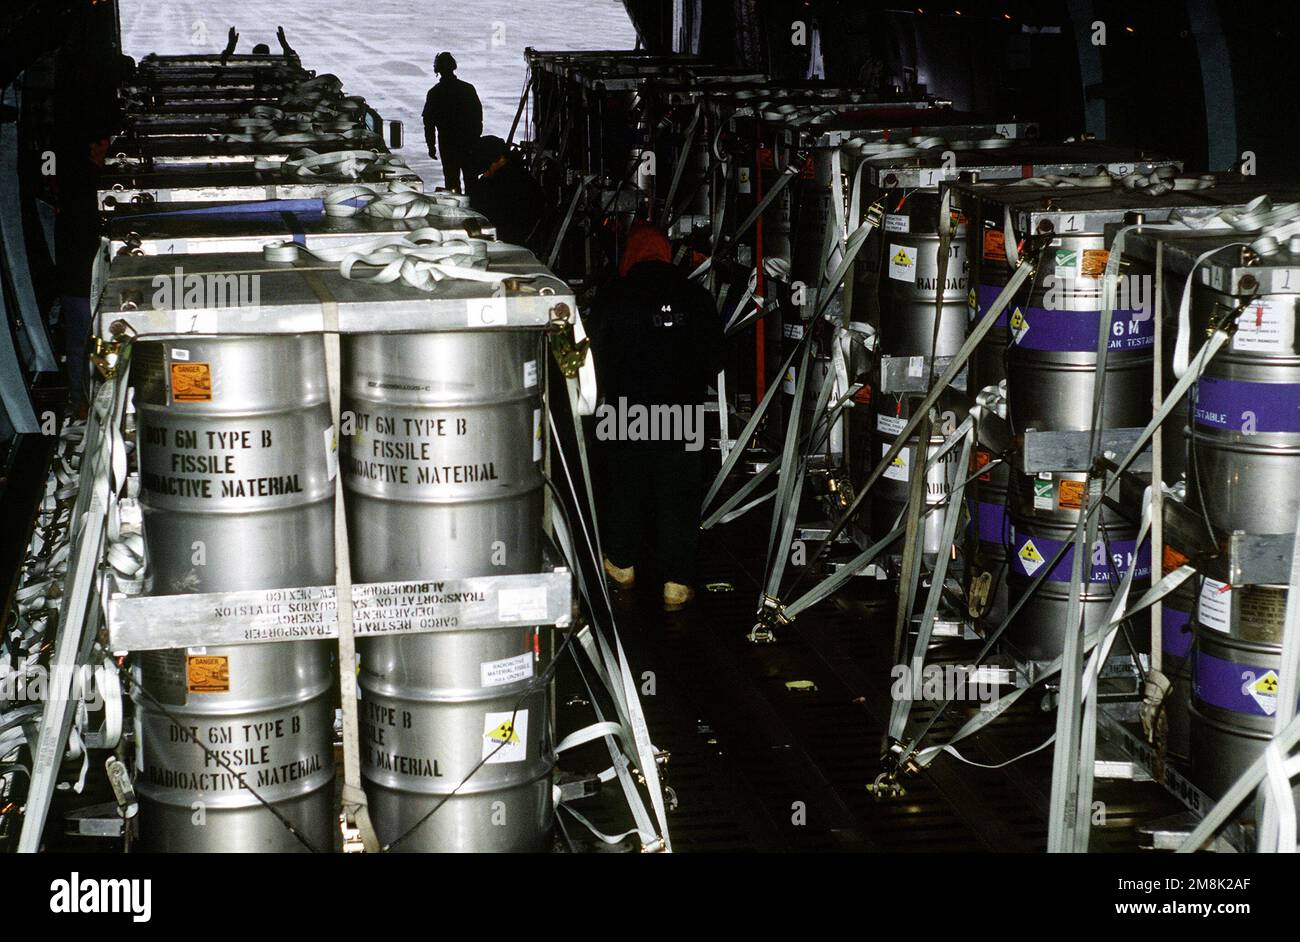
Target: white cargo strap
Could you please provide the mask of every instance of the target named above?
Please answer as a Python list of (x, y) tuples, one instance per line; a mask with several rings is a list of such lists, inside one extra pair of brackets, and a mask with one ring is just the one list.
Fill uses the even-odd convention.
[[(334, 462), (334, 550), (337, 630), (344, 767), (344, 782), (342, 790), (342, 821), (345, 852), (360, 850), (369, 853), (379, 852), (380, 845), (368, 813), (368, 800), (361, 783), (356, 650), (355, 646), (350, 552), (342, 475)], [(313, 286), (320, 297), (324, 326), (323, 338), (330, 406), (334, 432), (331, 448), (337, 454), (341, 431), (341, 353), (337, 302)]]
[[(535, 274), (493, 271), (488, 268), (487, 240), (471, 238), (442, 240), (444, 234), (435, 229), (422, 229), (412, 233), (380, 237), (375, 241), (343, 248), (323, 248), (309, 249), (282, 241), (268, 243), (263, 254), (271, 260), (292, 261), (299, 253), (308, 254), (328, 262), (338, 261), (340, 276), (354, 281), (387, 284), (399, 281), (417, 289), (431, 292), (444, 280), (466, 280), (499, 285), (509, 280), (531, 280)], [(379, 269), (369, 273), (356, 266)]]
[(367, 176), (383, 178), (408, 176), (411, 171), (398, 157), (369, 150), (347, 150), (321, 153), (305, 148), (296, 156), (274, 164), (285, 176), (294, 178), (333, 181), (355, 181)]
[(573, 808), (567, 802), (559, 806), (586, 828), (591, 834), (604, 843), (610, 845), (617, 845), (630, 836), (639, 834), (638, 829), (634, 828), (619, 834), (607, 834), (599, 830), (584, 816)]
[[(1281, 656), (1277, 673), (1280, 679), (1272, 730), (1274, 736), (1279, 736), (1295, 715), (1300, 694), (1300, 582), (1300, 515), (1296, 523), (1283, 628)], [(1267, 751), (1269, 760), (1265, 780), (1263, 813), (1258, 836), (1258, 851), (1263, 852), (1295, 852), (1296, 812), (1289, 776), (1284, 770), (1284, 758), (1271, 742)]]
[(99, 561), (102, 557), (108, 509), (114, 493), (125, 483), (127, 467), (125, 444), (121, 431), (127, 393), (131, 346), (125, 344), (118, 358), (118, 374), (94, 393), (79, 469), (81, 473), (75, 506), (69, 520), (69, 536), (73, 549), (64, 579), (57, 639), (49, 667), (52, 680), (69, 687), (51, 691), (42, 709), (39, 740), (33, 749), (31, 782), (17, 850), (30, 853), (38, 851), (74, 718), (71, 684), (77, 668), (87, 659), (99, 625)]
[[(577, 637), (607, 688), (622, 726), (629, 731), (658, 825), (657, 836), (636, 786), (626, 768), (626, 759), (612, 735), (605, 738), (631, 811), (642, 834), (643, 847), (650, 848), (661, 842), (664, 851), (672, 851), (656, 756), (657, 751), (651, 742), (636, 688), (613, 616), (614, 608), (603, 578), (597, 578), (606, 609), (610, 614), (615, 650), (611, 651), (602, 633), (589, 627), (579, 631)], [(598, 574), (603, 573), (603, 562), (592, 482), (578, 406), (580, 396), (576, 379), (566, 379), (566, 385), (579, 459), (584, 493), (579, 495), (574, 484), (576, 479), (561, 447), (557, 450), (576, 505), (587, 508), (590, 531), (583, 520), (583, 536)], [(569, 542), (571, 570), (581, 574), (573, 536)], [(557, 533), (564, 532), (559, 516), (555, 518)], [(603, 719), (594, 697), (592, 703), (599, 719)], [(588, 599), (594, 614), (594, 601), (588, 586)], [(548, 417), (554, 432), (553, 418), (548, 409)]]
[(417, 191), (407, 184), (394, 184), (392, 190), (383, 193), (368, 185), (359, 184), (355, 186), (335, 189), (324, 197), (323, 206), (325, 215), (333, 217), (348, 217), (364, 215), (388, 219), (419, 218), (437, 214), (447, 209), (466, 209), (470, 203), (464, 195), (439, 191), (431, 194)]
[[(619, 740), (628, 741), (632, 736), (624, 735), (616, 739), (612, 731), (608, 730), (602, 735), (613, 765), (599, 775), (600, 781), (607, 782), (617, 778), (637, 827), (629, 833), (638, 833), (644, 847), (656, 844), (659, 840), (648, 812), (629, 770), (630, 763)], [(583, 575), (573, 537), (568, 531), (563, 515), (556, 515), (553, 520), (557, 542), (590, 603), (593, 594)], [(592, 632), (584, 627), (576, 636), (598, 677), (614, 699), (615, 711), (624, 716), (617, 694), (601, 661), (601, 653), (592, 642)], [(579, 672), (588, 691), (593, 711), (596, 715), (599, 723), (605, 723), (604, 714), (596, 697), (579, 666)], [(626, 725), (621, 722), (612, 724), (621, 732), (628, 730)], [(592, 547), (591, 534), (584, 528), (584, 539)], [(552, 418), (552, 432), (556, 432)]]

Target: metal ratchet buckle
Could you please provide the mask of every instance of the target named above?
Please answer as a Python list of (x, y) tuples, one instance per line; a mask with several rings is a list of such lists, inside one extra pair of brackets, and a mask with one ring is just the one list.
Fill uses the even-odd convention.
[(891, 798), (900, 798), (906, 796), (906, 790), (899, 780), (900, 773), (913, 774), (919, 771), (919, 766), (910, 758), (904, 763), (900, 761), (907, 744), (891, 737), (888, 741), (888, 746), (881, 759), (884, 769), (866, 788), (876, 800)]
[(365, 853), (365, 848), (360, 829), (355, 823), (350, 823), (348, 814), (345, 810), (340, 816), (340, 827), (342, 835), (342, 853)]
[(866, 219), (876, 230), (882, 226), (885, 213), (884, 205), (878, 201), (871, 204), (866, 211)]
[(590, 346), (590, 338), (584, 338), (580, 343), (575, 340), (574, 328), (568, 305), (562, 302), (551, 309), (552, 320), (548, 326), (552, 354), (566, 379), (576, 379), (586, 359)]
[(758, 616), (758, 620), (747, 636), (747, 640), (752, 643), (773, 643), (777, 640), (775, 632), (776, 627), (790, 624), (790, 620), (785, 614), (784, 609), (779, 600), (769, 595), (765, 595)]

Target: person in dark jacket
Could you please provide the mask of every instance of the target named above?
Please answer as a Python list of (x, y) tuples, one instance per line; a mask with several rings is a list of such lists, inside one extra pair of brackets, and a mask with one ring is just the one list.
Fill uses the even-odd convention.
[(423, 121), (430, 159), (438, 159), (438, 148), (441, 146), (445, 188), (462, 193), (462, 173), (470, 165), (474, 148), (482, 135), (482, 106), (474, 86), (456, 77), (457, 63), (451, 52), (439, 52), (435, 59), (435, 72), (440, 79), (428, 92), (423, 113)]
[(517, 151), (511, 149), (503, 139), (493, 136), (482, 137), (474, 150), (466, 183), (471, 208), (487, 217), (496, 228), (498, 241), (533, 247), (543, 209), (544, 195), (541, 187), (524, 165)]
[(620, 276), (598, 292), (589, 315), (589, 327), (601, 401), (596, 410), (596, 437), (607, 479), (608, 506), (602, 514), (606, 573), (618, 588), (630, 588), (635, 582), (634, 559), (647, 542), (663, 580), (663, 607), (669, 612), (685, 606), (694, 596), (704, 464), (704, 406), (710, 384), (721, 366), (723, 341), (721, 322), (710, 293), (671, 263), (670, 244), (661, 230), (641, 221), (632, 226), (620, 267)]

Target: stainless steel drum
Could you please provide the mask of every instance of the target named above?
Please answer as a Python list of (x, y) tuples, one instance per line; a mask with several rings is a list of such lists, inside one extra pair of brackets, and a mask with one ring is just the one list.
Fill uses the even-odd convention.
[[(1116, 588), (1129, 568), (1137, 566), (1130, 597), (1136, 599), (1150, 584), (1151, 564), (1149, 539), (1137, 546), (1135, 527), (1115, 525), (1106, 527), (1092, 548), (1084, 570), (1087, 579), (1083, 601), (1083, 623), (1085, 632), (1101, 625)], [(1050, 660), (1060, 655), (1064, 648), (1074, 549), (1071, 545), (1039, 588), (1013, 619), (1004, 636), (1021, 655), (1035, 661)], [(1063, 543), (1071, 541), (1074, 525), (1022, 517), (1013, 504), (1008, 597), (1013, 604), (1024, 595), (1031, 581), (1052, 559)], [(1121, 641), (1113, 651), (1125, 650)]]
[[(358, 581), (437, 580), (540, 571), (541, 563), (541, 411), (539, 369), (543, 363), (539, 333), (530, 330), (406, 335), (361, 335), (345, 339), (342, 408), (355, 417), (355, 433), (344, 439), (343, 458), (354, 574)], [(371, 815), (381, 840), (405, 851), (525, 851), (545, 848), (553, 816), (551, 789), (554, 761), (549, 690), (544, 687), (522, 695), (542, 669), (536, 628), (509, 628), (364, 639), (359, 643), (363, 764)]]
[[(1008, 414), (1016, 435), (1028, 430), (1055, 431), (1091, 429), (1099, 326), (1102, 306), (1101, 279), (1087, 275), (1099, 274), (1105, 253), (1102, 236), (1063, 236), (1048, 254), (1046, 270), (1023, 305), (1013, 305), (1007, 314), (1010, 345), (1007, 355)], [(1143, 427), (1151, 416), (1151, 379), (1154, 320), (1141, 288), (1117, 290), (1109, 334), (1102, 418), (1102, 428)]]
[[(1194, 782), (1212, 797), (1219, 798), (1261, 753), (1271, 737), (1276, 710), (1286, 589), (1282, 587), (1237, 587), (1224, 594), (1218, 583), (1209, 582), (1202, 587), (1191, 662), (1192, 690), (1190, 737), (1191, 774)], [(1205, 605), (1206, 594), (1230, 596), (1231, 602), (1209, 606)]]
[[(967, 333), (966, 229), (957, 226), (947, 250), (947, 267), (943, 284), (938, 283), (940, 238), (933, 229), (938, 213), (938, 196), (933, 192), (916, 192), (899, 211), (887, 215), (881, 239), (879, 350), (882, 358), (941, 358), (955, 356)], [(871, 503), (872, 529), (877, 538), (887, 534), (907, 503), (909, 470), (920, 445), (912, 440), (874, 488)], [(883, 392), (884, 380), (877, 384), (874, 400), (876, 446), (872, 458), (877, 461), (887, 452), (910, 415), (913, 403), (923, 393)], [(926, 476), (927, 503), (936, 504), (946, 498), (961, 469), (956, 466), (961, 450), (953, 449)], [(935, 427), (928, 447), (932, 455), (966, 410), (965, 398), (948, 389), (939, 400), (941, 422)], [(926, 517), (924, 551), (929, 557), (940, 550), (943, 514), (934, 511)], [(935, 365), (933, 376), (938, 377), (943, 367)], [(919, 368), (928, 376), (930, 369), (922, 364)]]
[[(185, 338), (137, 345), (133, 365), (144, 532), (153, 593), (162, 595), (323, 585), (333, 583), (333, 482), (328, 451), (332, 433), (320, 336)], [(142, 653), (134, 657), (135, 677), (146, 693), (134, 692), (141, 759), (136, 787), (141, 797), (141, 831), (144, 847), (158, 851), (298, 851), (306, 849), (245, 785), (291, 822), (316, 851), (330, 851), (334, 829), (333, 687), (332, 646), (327, 642), (284, 642)], [(188, 729), (209, 751), (190, 740)]]
[(1295, 295), (1274, 295), (1257, 298), (1242, 316), (1241, 326), (1231, 342), (1212, 359), (1191, 392), (1191, 451), (1188, 470), (1188, 501), (1203, 511), (1221, 538), (1233, 529), (1255, 534), (1292, 533), (1300, 503), (1300, 346), (1295, 334)]
[[(951, 236), (944, 284), (938, 284), (940, 237), (933, 229), (938, 210), (934, 194), (921, 193), (908, 201), (906, 210), (886, 217), (887, 230), (881, 236), (884, 256), (881, 268), (881, 304), (879, 348), (883, 356), (924, 356), (949, 357), (955, 355), (966, 337), (968, 325), (968, 275), (966, 263), (967, 243), (965, 226), (957, 226)], [(906, 220), (908, 231), (890, 231), (891, 220)], [(936, 299), (941, 294), (943, 307), (938, 310), (938, 331), (935, 337)], [(903, 222), (892, 224), (901, 229)]]

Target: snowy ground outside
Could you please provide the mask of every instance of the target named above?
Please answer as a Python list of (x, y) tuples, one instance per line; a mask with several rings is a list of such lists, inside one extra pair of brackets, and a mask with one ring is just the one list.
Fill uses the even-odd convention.
[(361, 95), (385, 118), (405, 121), (406, 138), (400, 155), (430, 186), (442, 184), (441, 164), (429, 159), (420, 117), (427, 89), (434, 83), (433, 60), (438, 51), (450, 50), (458, 60), (458, 76), (476, 86), (484, 108), (484, 133), (507, 137), (527, 75), (522, 52), (527, 45), (540, 49), (632, 49), (636, 35), (620, 0), (481, 0), (464, 4), (438, 0), (294, 0), (274, 6), (252, 0), (120, 0), (123, 51), (138, 59), (150, 53), (179, 54), (199, 49), (221, 51), (230, 25), (240, 33), (238, 52), (247, 53), (260, 41), (279, 51), (274, 30), (281, 25), (306, 68), (338, 75), (347, 93)]

